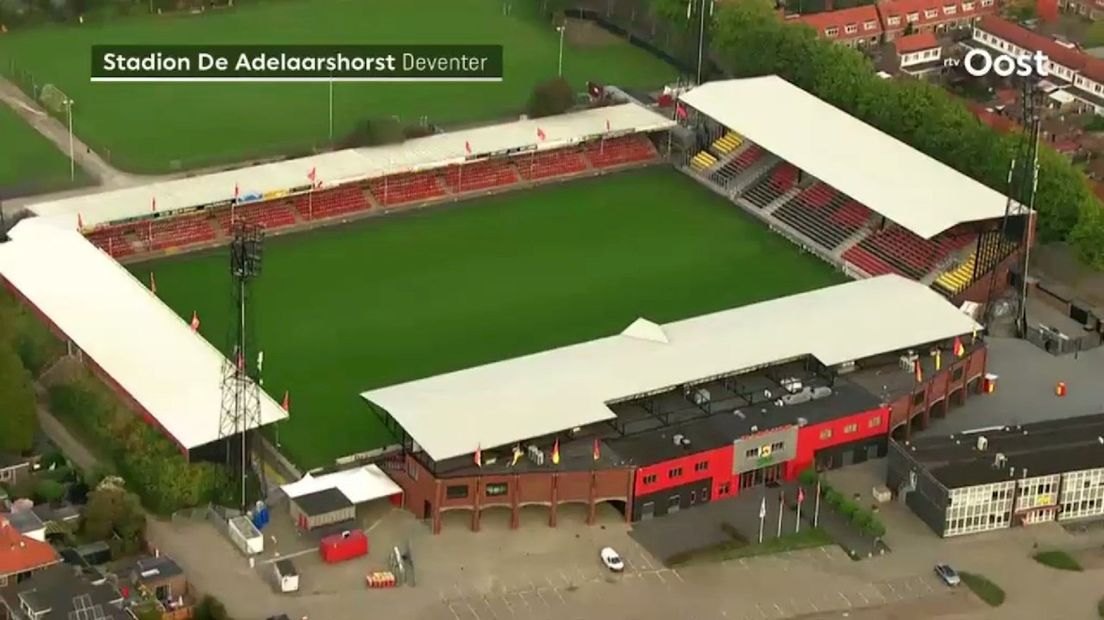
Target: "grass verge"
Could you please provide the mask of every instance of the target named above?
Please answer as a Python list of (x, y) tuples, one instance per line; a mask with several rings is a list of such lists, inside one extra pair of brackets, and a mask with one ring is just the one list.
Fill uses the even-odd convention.
[(834, 542), (821, 528), (810, 528), (797, 533), (784, 535), (778, 538), (769, 539), (760, 544), (750, 544), (741, 538), (733, 538), (718, 544), (673, 555), (665, 563), (670, 567), (685, 566), (689, 564), (717, 562), (752, 556), (773, 554), (801, 549), (825, 546)]
[(1005, 592), (997, 585), (985, 577), (975, 573), (960, 572), (960, 577), (967, 587), (984, 602), (993, 607), (1001, 606), (1005, 599)]
[(1064, 551), (1046, 551), (1034, 554), (1033, 559), (1039, 563), (1052, 568), (1060, 570), (1080, 572), (1084, 569), (1074, 558)]

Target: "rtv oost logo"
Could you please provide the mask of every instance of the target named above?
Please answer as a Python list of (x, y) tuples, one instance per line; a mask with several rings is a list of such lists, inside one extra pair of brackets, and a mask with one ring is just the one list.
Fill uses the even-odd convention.
[(965, 54), (963, 59), (948, 59), (944, 64), (950, 67), (962, 67), (970, 75), (976, 77), (983, 77), (993, 75), (1000, 77), (1009, 77), (1013, 76), (1026, 77), (1046, 77), (1050, 74), (1047, 68), (1048, 58), (1044, 53), (1037, 51), (1031, 54), (1025, 54), (1016, 56), (1005, 54), (994, 54), (985, 49), (975, 48)]

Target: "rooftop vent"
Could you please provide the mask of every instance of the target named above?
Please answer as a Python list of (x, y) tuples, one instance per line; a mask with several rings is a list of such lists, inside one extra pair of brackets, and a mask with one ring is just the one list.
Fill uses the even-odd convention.
[(1007, 460), (1003, 453), (996, 453), (994, 457), (994, 462), (993, 464), (995, 468), (1002, 468), (1006, 464)]
[(683, 439), (684, 439), (684, 435), (680, 434), (675, 434), (673, 437), (673, 441), (674, 445), (678, 446), (682, 445)]
[(985, 451), (988, 445), (988, 439), (984, 436), (978, 436), (976, 446), (978, 451)]
[(809, 422), (807, 418), (803, 417), (798, 417), (797, 420), (797, 424), (799, 427), (803, 427), (807, 425)]

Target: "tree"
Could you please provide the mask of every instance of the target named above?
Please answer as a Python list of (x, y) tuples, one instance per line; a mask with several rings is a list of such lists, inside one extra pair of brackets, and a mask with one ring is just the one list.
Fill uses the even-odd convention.
[(204, 597), (196, 608), (195, 613), (195, 620), (232, 620), (221, 601), (209, 595)]
[[(687, 10), (688, 4), (687, 0), (651, 0), (650, 7), (651, 13), (664, 22), (685, 27), (688, 23)], [(694, 3), (698, 0), (688, 0)]]
[(101, 487), (89, 493), (81, 528), (86, 537), (96, 540), (110, 539), (113, 533), (118, 534), (122, 541), (136, 549), (144, 536), (146, 521), (137, 496), (113, 485), (101, 485)]
[(571, 109), (575, 102), (575, 92), (567, 81), (561, 77), (557, 77), (537, 85), (532, 92), (528, 107), (528, 113), (531, 118), (537, 118), (554, 115), (561, 114)]
[(1086, 264), (1098, 270), (1104, 270), (1104, 212), (1097, 204), (1082, 205), (1083, 212), (1070, 235), (1070, 242), (1077, 252), (1080, 259)]
[(0, 452), (20, 454), (31, 449), (37, 429), (36, 404), (32, 378), (24, 366), (22, 361), (10, 344), (11, 340), (0, 335)]
[(66, 494), (66, 489), (64, 485), (54, 480), (45, 479), (38, 482), (35, 491), (35, 496), (39, 502), (50, 503), (56, 502), (63, 498)]

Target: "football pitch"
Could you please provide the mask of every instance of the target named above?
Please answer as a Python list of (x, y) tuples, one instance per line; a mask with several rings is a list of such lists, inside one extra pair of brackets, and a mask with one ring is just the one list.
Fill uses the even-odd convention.
[[(507, 118), (523, 111), (533, 86), (557, 75), (559, 36), (552, 25), (537, 16), (537, 3), (490, 0), (422, 0), (418, 2), (350, 2), (346, 0), (288, 0), (258, 3), (196, 15), (116, 17), (81, 25), (39, 26), (0, 35), (0, 72), (11, 76), (13, 67), (30, 74), (37, 85), (53, 84), (74, 100), (74, 129), (81, 138), (118, 168), (138, 173), (155, 173), (239, 161), (256, 156), (306, 152), (329, 144), (329, 85), (325, 83), (172, 83), (90, 83), (91, 46), (95, 44), (384, 44), (498, 44), (504, 47), (504, 80), (497, 83), (337, 83), (333, 85), (334, 137), (338, 139), (361, 120), (396, 116), (411, 125), (423, 117), (438, 124)], [(675, 69), (622, 40), (599, 37), (596, 43), (576, 46), (568, 36), (563, 59), (564, 76), (581, 91), (586, 80), (597, 80), (629, 87), (660, 86), (674, 77)]]
[[(267, 240), (262, 274), (254, 285), (254, 325), (264, 357), (264, 388), (278, 400), (290, 392), (291, 419), (279, 428), (279, 439), (291, 459), (308, 468), (387, 443), (388, 433), (357, 394), (370, 389), (618, 333), (638, 317), (666, 322), (838, 283), (845, 278), (812, 256), (804, 254), (729, 203), (671, 169), (654, 168), (490, 197), (452, 206), (369, 219), (339, 227)], [(175, 257), (130, 267), (143, 282), (154, 272), (160, 297), (187, 321), (197, 310), (203, 335), (224, 349), (232, 307), (226, 248), (208, 253)]]

